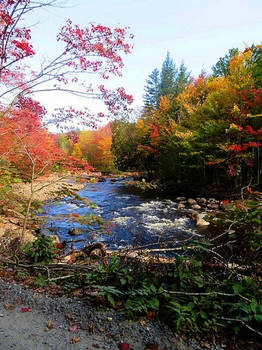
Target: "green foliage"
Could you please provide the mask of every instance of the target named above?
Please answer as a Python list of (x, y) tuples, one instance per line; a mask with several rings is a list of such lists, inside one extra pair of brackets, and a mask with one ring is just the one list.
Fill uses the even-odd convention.
[(137, 314), (146, 314), (151, 311), (157, 312), (159, 316), (169, 320), (176, 330), (188, 330), (192, 332), (202, 332), (214, 330), (222, 326), (232, 325), (237, 333), (243, 325), (251, 326), (254, 330), (261, 328), (262, 324), (262, 306), (261, 302), (262, 292), (260, 286), (250, 277), (232, 272), (228, 274), (210, 271), (205, 268), (205, 262), (212, 260), (212, 256), (205, 255), (213, 250), (212, 244), (208, 242), (193, 242), (191, 247), (184, 247), (185, 253), (191, 252), (196, 258), (185, 256), (181, 256), (175, 260), (175, 265), (171, 266), (166, 270), (154, 270), (150, 265), (146, 267), (141, 264), (127, 264), (115, 256), (107, 267), (101, 264), (97, 271), (92, 271), (87, 274), (86, 282), (87, 286), (99, 291), (99, 295), (103, 296), (112, 306), (120, 305), (123, 312), (131, 317)]
[(177, 75), (177, 70), (176, 66), (171, 57), (169, 52), (168, 51), (165, 59), (162, 65), (162, 67), (160, 75), (160, 96), (164, 96), (174, 94), (175, 82)]
[(213, 75), (216, 77), (223, 76), (227, 76), (229, 73), (229, 64), (232, 57), (236, 56), (239, 52), (240, 51), (236, 48), (234, 48), (229, 50), (228, 51), (228, 55), (227, 53), (224, 57), (220, 57), (217, 63), (212, 67)]
[(160, 93), (160, 82), (159, 71), (158, 69), (154, 69), (146, 81), (146, 85), (144, 89), (145, 91), (144, 99), (144, 103), (145, 107), (150, 108), (157, 108), (159, 103)]
[(1, 169), (0, 172), (0, 195), (2, 192), (2, 194), (6, 192), (11, 189), (11, 184), (16, 183), (18, 183), (22, 181), (18, 175), (16, 169)]
[(117, 297), (122, 294), (122, 292), (116, 288), (112, 286), (108, 286), (94, 285), (94, 289), (95, 288), (99, 291), (99, 295), (100, 295), (107, 298), (108, 302), (112, 305), (110, 306), (115, 306), (115, 302), (114, 297)]
[[(239, 262), (244, 260), (247, 265), (255, 265), (262, 262), (261, 258), (262, 236), (262, 231), (261, 227), (262, 221), (262, 201), (260, 197), (258, 198), (228, 203), (225, 207), (224, 211), (217, 213), (215, 218), (210, 217), (209, 221), (211, 222), (213, 230), (216, 232), (226, 231), (230, 226), (231, 230), (228, 234), (222, 236), (216, 243), (223, 246), (224, 254), (226, 249), (227, 256), (231, 256), (231, 259), (235, 259), (235, 261)], [(226, 246), (229, 240), (231, 242), (230, 246)]]
[(38, 274), (35, 281), (36, 286), (41, 287), (42, 287), (46, 286), (47, 282), (46, 278), (40, 273), (38, 273)]
[(137, 180), (133, 181), (126, 181), (124, 185), (128, 187), (133, 186), (139, 190), (143, 192), (145, 192), (149, 190), (157, 189), (157, 185), (153, 183), (149, 182), (147, 182), (143, 177), (141, 181)]
[(171, 57), (168, 51), (160, 71), (158, 69), (154, 69), (146, 81), (144, 100), (144, 106), (147, 108), (158, 108), (159, 106), (161, 96), (176, 96), (183, 91), (188, 84), (190, 79), (190, 71), (189, 73), (183, 61), (180, 65), (178, 69), (175, 64)]
[(144, 167), (143, 166), (137, 150), (138, 142), (138, 137), (136, 134), (135, 122), (130, 122), (124, 118), (123, 119), (114, 121), (112, 124), (112, 144), (111, 149), (114, 159), (114, 163), (117, 168), (122, 171), (134, 170), (138, 170)]
[(17, 279), (21, 281), (25, 280), (29, 275), (28, 273), (20, 269), (18, 269), (17, 272)]
[(155, 310), (158, 311), (159, 309), (159, 304), (158, 289), (153, 285), (155, 284), (150, 284), (147, 282), (142, 282), (141, 287), (139, 288), (135, 288), (128, 293), (128, 297), (124, 305), (124, 311), (127, 315), (132, 316), (136, 313), (146, 313), (151, 310)]
[(56, 254), (56, 252), (54, 242), (52, 238), (48, 236), (44, 235), (42, 235), (36, 239), (33, 243), (27, 243), (25, 247), (25, 252), (29, 259), (31, 260), (35, 263), (46, 263), (51, 261), (55, 258)]

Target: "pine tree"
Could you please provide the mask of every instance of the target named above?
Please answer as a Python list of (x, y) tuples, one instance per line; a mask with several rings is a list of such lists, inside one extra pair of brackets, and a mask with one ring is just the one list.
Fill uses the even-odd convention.
[(145, 107), (150, 108), (157, 108), (158, 104), (159, 104), (160, 92), (160, 76), (159, 71), (158, 69), (154, 69), (146, 81), (146, 85), (144, 89), (146, 93), (145, 92), (144, 99), (144, 103)]
[(213, 75), (213, 76), (218, 77), (222, 76), (226, 77), (229, 73), (229, 65), (231, 58), (237, 55), (238, 55), (239, 51), (237, 48), (233, 48), (228, 50), (228, 55), (227, 53), (224, 57), (220, 57), (217, 63), (212, 67)]
[(146, 85), (144, 89), (146, 93), (144, 96), (144, 106), (147, 108), (158, 108), (160, 101), (160, 96), (177, 96), (188, 85), (190, 78), (190, 71), (189, 73), (183, 61), (180, 65), (178, 70), (170, 55), (168, 51), (166, 57), (162, 65), (161, 71), (160, 73), (158, 69), (154, 69), (146, 81)]
[(167, 54), (162, 66), (160, 77), (160, 96), (170, 95), (174, 94), (175, 88), (175, 84), (177, 77), (178, 71), (175, 64), (170, 56), (170, 52), (167, 52)]
[(182, 92), (189, 83), (190, 81), (190, 73), (185, 65), (183, 61), (182, 62), (180, 65), (175, 83), (175, 94), (176, 96)]

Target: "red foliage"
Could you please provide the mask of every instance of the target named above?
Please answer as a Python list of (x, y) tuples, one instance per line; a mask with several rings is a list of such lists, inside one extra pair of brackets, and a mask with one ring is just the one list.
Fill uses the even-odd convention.
[[(108, 27), (97, 24), (92, 24), (88, 27), (82, 28), (78, 25), (74, 25), (71, 20), (68, 20), (65, 26), (63, 26), (57, 38), (58, 41), (63, 41), (66, 45), (65, 51), (70, 52), (78, 59), (69, 61), (67, 65), (77, 69), (87, 70), (90, 69), (95, 72), (99, 71), (102, 77), (106, 79), (108, 78), (108, 73), (111, 73), (121, 75), (120, 70), (123, 66), (123, 62), (119, 52), (130, 53), (131, 51), (131, 47), (125, 40), (128, 28), (116, 28), (112, 29)], [(95, 61), (89, 58), (88, 58), (90, 56), (100, 57)]]
[(249, 143), (241, 144), (236, 144), (228, 146), (228, 148), (227, 149), (231, 151), (237, 152), (246, 151), (249, 147), (253, 147), (257, 148), (260, 147), (260, 143), (255, 142), (251, 141)]
[(62, 152), (60, 152), (60, 157), (56, 160), (56, 164), (58, 164), (62, 169), (66, 169), (72, 172), (74, 172), (76, 173), (80, 171), (85, 171), (90, 172), (94, 171), (94, 168), (89, 165), (87, 161), (76, 158), (71, 156), (67, 156)]
[(157, 152), (157, 150), (152, 147), (144, 145), (138, 145), (138, 147), (137, 147), (139, 151), (143, 151), (150, 154), (153, 154)]
[(240, 102), (239, 105), (242, 113), (247, 114), (256, 112), (257, 108), (261, 109), (262, 105), (262, 89), (253, 87), (250, 89), (243, 89), (235, 92), (238, 97)]
[(150, 124), (150, 125), (152, 129), (150, 136), (152, 138), (157, 138), (159, 135), (159, 130), (157, 126), (151, 123)]

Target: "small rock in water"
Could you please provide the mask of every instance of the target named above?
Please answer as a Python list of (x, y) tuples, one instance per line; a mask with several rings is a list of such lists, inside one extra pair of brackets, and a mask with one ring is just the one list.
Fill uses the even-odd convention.
[(208, 203), (215, 203), (218, 201), (214, 198), (209, 198), (208, 201)]
[(207, 199), (203, 197), (199, 198), (197, 198), (197, 201), (201, 204), (206, 204), (207, 203)]
[(56, 243), (60, 243), (59, 237), (57, 235), (53, 234), (49, 235), (50, 239), (51, 237), (53, 241), (56, 245)]
[(79, 228), (72, 228), (68, 230), (68, 234), (71, 235), (78, 235), (82, 234), (82, 230)]
[(191, 207), (195, 210), (200, 210), (201, 208), (201, 206), (197, 204), (195, 204)]
[(177, 209), (180, 210), (185, 208), (185, 205), (182, 203), (178, 203)]
[(197, 204), (196, 200), (195, 200), (191, 198), (187, 200), (187, 203), (191, 205)]
[(177, 202), (181, 201), (185, 201), (187, 199), (184, 197), (177, 197), (176, 200)]
[(211, 203), (206, 206), (210, 209), (218, 209), (219, 208), (219, 204), (217, 203)]

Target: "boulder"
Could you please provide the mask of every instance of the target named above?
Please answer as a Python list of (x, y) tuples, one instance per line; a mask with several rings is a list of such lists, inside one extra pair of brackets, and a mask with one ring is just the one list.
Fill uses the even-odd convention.
[(185, 209), (185, 204), (181, 203), (178, 203), (177, 208), (179, 210)]
[(79, 228), (72, 228), (68, 230), (68, 234), (71, 235), (78, 235), (82, 234), (82, 230)]

